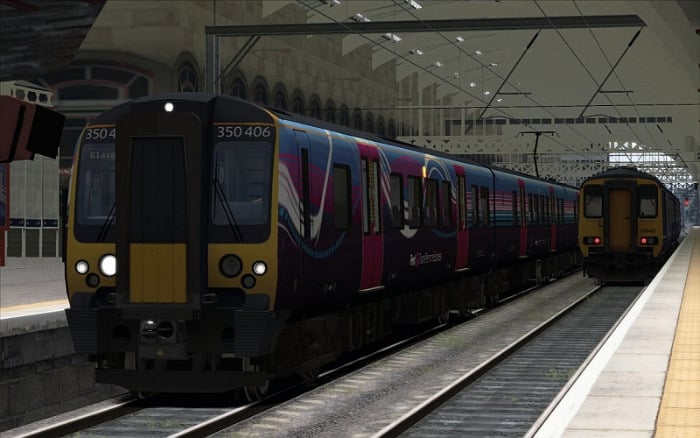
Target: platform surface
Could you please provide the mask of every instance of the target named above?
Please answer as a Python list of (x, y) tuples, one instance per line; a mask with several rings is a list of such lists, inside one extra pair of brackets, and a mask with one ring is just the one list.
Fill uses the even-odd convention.
[(700, 327), (700, 228), (696, 227), (691, 231), (659, 273), (643, 292), (627, 314), (601, 347), (538, 432), (537, 437), (693, 437), (700, 438)]

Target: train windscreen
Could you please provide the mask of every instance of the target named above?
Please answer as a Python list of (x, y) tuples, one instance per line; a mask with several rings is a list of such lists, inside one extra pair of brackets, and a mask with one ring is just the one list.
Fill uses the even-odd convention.
[(215, 145), (212, 156), (211, 217), (212, 230), (211, 241), (239, 241), (248, 243), (261, 242), (269, 237), (273, 150), (273, 145), (265, 141), (245, 140), (247, 141), (236, 141), (220, 142)]
[(81, 149), (79, 160), (76, 190), (75, 234), (77, 239), (84, 242), (114, 242), (115, 208), (115, 150), (114, 143), (108, 142), (100, 143), (84, 143)]

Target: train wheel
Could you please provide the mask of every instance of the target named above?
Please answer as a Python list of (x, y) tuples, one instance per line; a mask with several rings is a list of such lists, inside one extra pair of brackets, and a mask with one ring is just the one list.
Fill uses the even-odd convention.
[(305, 385), (314, 385), (320, 373), (320, 367), (318, 366), (311, 365), (304, 368), (300, 374), (304, 381)]
[(144, 400), (154, 396), (155, 394), (152, 392), (136, 390), (135, 390), (130, 391), (131, 396), (140, 400)]
[(265, 399), (268, 393), (269, 387), (269, 380), (264, 385), (260, 386), (247, 386), (243, 388), (243, 393), (246, 399), (250, 402), (257, 402)]
[[(243, 386), (243, 393), (246, 399), (250, 402), (256, 402), (265, 399), (268, 394), (270, 386), (270, 381), (266, 379), (263, 384), (259, 385)], [(259, 365), (254, 365), (250, 364), (249, 359), (245, 357), (242, 367), (243, 371), (260, 371)]]

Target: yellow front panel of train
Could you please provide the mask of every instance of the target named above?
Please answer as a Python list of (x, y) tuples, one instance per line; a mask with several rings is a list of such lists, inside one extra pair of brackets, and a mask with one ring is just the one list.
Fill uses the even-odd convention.
[(632, 246), (630, 241), (631, 231), (631, 220), (630, 201), (631, 195), (629, 190), (621, 189), (616, 189), (609, 192), (610, 219), (609, 220), (609, 236), (607, 236), (610, 250), (616, 252), (624, 252), (629, 250)]
[(129, 295), (131, 303), (186, 303), (187, 298), (186, 281), (186, 244), (130, 244), (130, 280)]

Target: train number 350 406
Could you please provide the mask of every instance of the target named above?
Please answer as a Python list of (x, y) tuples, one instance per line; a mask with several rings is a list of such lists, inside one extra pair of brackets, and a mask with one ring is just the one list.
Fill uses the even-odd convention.
[(247, 126), (217, 126), (217, 138), (237, 138), (242, 137), (265, 138), (270, 137), (271, 133), (271, 126), (262, 126), (251, 125)]

